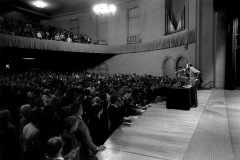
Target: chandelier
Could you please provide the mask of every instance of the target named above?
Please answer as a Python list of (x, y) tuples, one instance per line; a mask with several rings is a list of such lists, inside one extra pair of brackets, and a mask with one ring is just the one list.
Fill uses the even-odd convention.
[(46, 2), (39, 0), (38, 1), (34, 1), (32, 4), (37, 7), (40, 8), (45, 8), (47, 6)]
[(102, 0), (101, 3), (97, 4), (93, 7), (93, 10), (97, 15), (105, 17), (106, 16), (110, 16), (115, 14), (116, 10), (116, 6), (107, 2), (107, 0)]

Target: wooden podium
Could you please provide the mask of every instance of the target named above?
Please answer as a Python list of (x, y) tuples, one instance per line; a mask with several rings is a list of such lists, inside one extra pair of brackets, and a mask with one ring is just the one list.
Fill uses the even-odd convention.
[(177, 82), (185, 83), (185, 84), (189, 82), (189, 78), (187, 77), (181, 76), (177, 76), (176, 79)]
[(185, 88), (169, 87), (168, 89), (167, 87), (166, 108), (169, 109), (173, 109), (190, 110), (193, 106), (197, 105), (197, 101), (194, 92), (194, 88), (190, 87), (191, 88)]

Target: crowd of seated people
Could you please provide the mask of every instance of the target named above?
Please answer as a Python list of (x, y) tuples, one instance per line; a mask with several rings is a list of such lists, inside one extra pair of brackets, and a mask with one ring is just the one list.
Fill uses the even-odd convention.
[(99, 74), (83, 72), (65, 72), (45, 71), (37, 69), (32, 70), (15, 74), (1, 74), (0, 79), (0, 159), (17, 160), (15, 159), (30, 160), (47, 159), (88, 160), (93, 160), (98, 159), (95, 154), (99, 151), (105, 149), (104, 143), (112, 133), (115, 130), (123, 123), (132, 123), (132, 115), (142, 115), (158, 95), (164, 95), (164, 88), (174, 85), (174, 81), (167, 77), (161, 77), (149, 75), (123, 74)]
[(46, 26), (42, 25), (39, 23), (33, 22), (29, 22), (18, 19), (3, 19), (0, 23), (0, 33), (8, 34), (13, 35), (27, 37), (42, 39), (59, 41), (70, 42), (80, 43), (91, 44), (93, 43), (91, 38), (86, 34), (75, 34), (65, 29), (61, 29), (54, 26), (49, 26), (51, 25)]

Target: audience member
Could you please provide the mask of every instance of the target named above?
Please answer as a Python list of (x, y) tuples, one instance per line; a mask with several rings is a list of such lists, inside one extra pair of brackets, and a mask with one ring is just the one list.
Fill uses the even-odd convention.
[(109, 121), (108, 108), (110, 104), (109, 103), (107, 99), (107, 92), (106, 94), (103, 90), (100, 94), (101, 104), (103, 107), (103, 113), (101, 114), (101, 118), (100, 118), (104, 134), (104, 138), (105, 140), (103, 141), (107, 140), (107, 139), (109, 136), (110, 123)]
[(80, 153), (82, 159), (96, 160), (99, 159), (94, 155), (100, 150), (104, 150), (106, 147), (103, 145), (97, 146), (93, 143), (92, 138), (90, 134), (90, 132), (87, 126), (83, 120), (82, 119), (83, 110), (81, 104), (75, 104), (74, 106), (73, 104), (71, 109), (73, 113), (73, 116), (77, 118), (79, 123), (78, 122), (78, 127), (76, 132), (75, 133), (76, 137), (81, 144)]
[(42, 113), (40, 109), (35, 107), (32, 111), (31, 120), (30, 118), (30, 123), (29, 123), (24, 127), (22, 132), (21, 139), (24, 155), (24, 159), (29, 160), (34, 160), (32, 159), (38, 160), (42, 159), (44, 156), (43, 150), (44, 146), (44, 137), (42, 131), (40, 130), (41, 126), (41, 123)]
[(124, 104), (125, 112), (125, 117), (129, 117), (128, 116), (141, 114), (144, 112), (136, 106), (133, 105), (130, 100), (131, 95), (132, 91), (128, 89), (124, 91), (124, 94), (122, 98)]
[(53, 94), (50, 94), (50, 90), (49, 89), (45, 89), (44, 91), (44, 95), (42, 97), (43, 102), (45, 107), (50, 106), (51, 106), (51, 104), (55, 97)]
[(101, 116), (103, 112), (103, 106), (100, 104), (94, 104), (92, 109), (93, 115), (90, 117), (89, 122), (89, 128), (91, 135), (93, 143), (98, 146), (101, 145), (103, 145), (106, 139), (105, 138), (105, 131), (103, 125), (104, 127), (104, 125), (101, 120)]
[(21, 117), (20, 122), (20, 132), (22, 133), (24, 127), (29, 123), (30, 123), (31, 113), (32, 115), (32, 110), (31, 105), (27, 104), (23, 105), (22, 105), (20, 109), (20, 119)]
[(121, 106), (121, 99), (116, 95), (111, 95), (110, 100), (110, 105), (108, 109), (108, 113), (110, 122), (110, 133), (111, 133), (117, 129), (122, 123), (124, 120), (124, 113), (123, 106)]
[[(61, 138), (57, 137), (53, 137), (51, 138), (47, 141), (46, 146), (45, 156), (46, 160), (64, 160), (63, 156), (62, 155), (63, 142), (62, 142)], [(68, 160), (70, 160), (69, 158)]]
[(11, 113), (7, 110), (1, 110), (0, 113), (0, 159), (3, 160), (13, 160), (20, 159), (21, 157), (19, 148), (18, 139), (15, 126), (14, 127), (11, 123), (10, 125)]
[(62, 139), (64, 144), (63, 148), (62, 153), (65, 159), (81, 160), (79, 153), (79, 149), (81, 146), (81, 145), (77, 140), (74, 134), (78, 126), (78, 119), (76, 117), (70, 116), (65, 118), (64, 126), (64, 130), (62, 135)]

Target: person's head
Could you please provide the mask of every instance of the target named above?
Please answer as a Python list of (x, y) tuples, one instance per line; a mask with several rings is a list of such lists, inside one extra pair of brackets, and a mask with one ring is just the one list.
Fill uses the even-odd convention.
[(11, 117), (11, 112), (10, 114), (9, 110), (1, 110), (0, 113), (0, 127), (5, 127), (9, 124)]
[(103, 91), (100, 95), (100, 99), (104, 101), (108, 100), (107, 99), (107, 94), (104, 92)]
[(60, 89), (56, 89), (58, 90), (55, 90), (54, 95), (58, 97), (61, 97), (63, 94), (61, 90)]
[(36, 97), (34, 100), (34, 105), (39, 108), (43, 107), (44, 105), (43, 101), (40, 97)]
[(103, 106), (100, 104), (94, 104), (92, 107), (93, 114), (95, 115), (99, 115), (100, 116), (102, 114), (103, 110)]
[(119, 106), (124, 106), (124, 103), (120, 97), (117, 99), (116, 105)]
[(130, 89), (126, 89), (124, 93), (124, 94), (126, 98), (130, 98), (131, 96), (132, 91)]
[(78, 119), (76, 117), (70, 116), (65, 118), (64, 126), (64, 130), (69, 131), (67, 132), (72, 132), (76, 131), (76, 130), (78, 126)]
[(89, 89), (85, 89), (87, 90), (84, 90), (84, 94), (87, 96), (89, 96), (91, 93)]
[(118, 96), (115, 94), (114, 94), (110, 96), (110, 103), (112, 104), (116, 104), (117, 100), (118, 100)]
[(94, 104), (101, 104), (102, 101), (98, 96), (94, 98), (93, 101)]
[(32, 113), (32, 109), (30, 104), (25, 104), (21, 106), (20, 109), (20, 115), (24, 116), (25, 118), (29, 120)]
[(49, 89), (45, 89), (44, 92), (45, 95), (49, 95), (50, 94), (50, 90)]
[(186, 68), (192, 67), (192, 64), (191, 63), (187, 63), (186, 66)]
[(38, 126), (39, 125), (41, 125), (42, 119), (42, 115), (43, 117), (41, 108), (36, 107), (35, 106), (32, 110), (30, 118), (30, 121), (34, 124)]
[(92, 89), (93, 85), (92, 83), (91, 83), (89, 83), (89, 87), (91, 87)]
[(77, 102), (74, 102), (76, 103), (73, 103), (70, 105), (70, 109), (73, 115), (78, 115), (82, 116), (83, 112), (83, 109), (81, 104)]
[(54, 137), (50, 138), (47, 142), (46, 147), (46, 152), (45, 154), (46, 158), (53, 159), (58, 157), (61, 156), (61, 155), (63, 144), (62, 140), (58, 137)]

